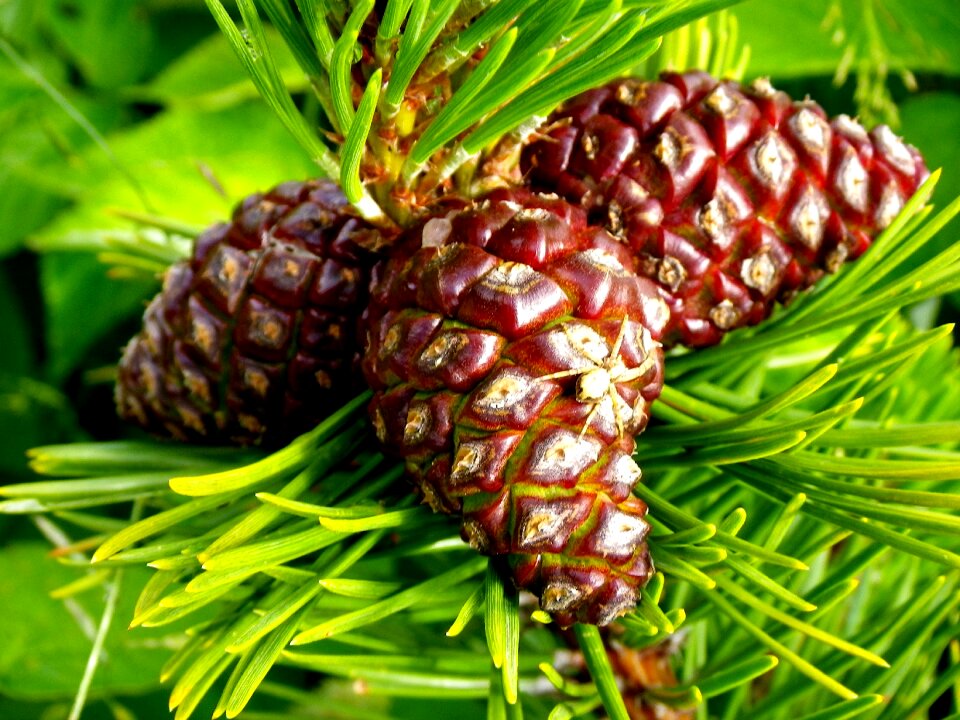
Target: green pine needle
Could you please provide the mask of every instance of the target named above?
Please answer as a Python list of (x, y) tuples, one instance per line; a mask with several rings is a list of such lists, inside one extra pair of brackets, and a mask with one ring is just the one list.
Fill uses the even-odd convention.
[(171, 479), (170, 486), (175, 492), (190, 496), (208, 496), (238, 490), (244, 490), (267, 482), (297, 466), (315, 460), (316, 454), (322, 446), (328, 465), (333, 465), (356, 440), (364, 426), (355, 422), (348, 432), (325, 445), (321, 445), (331, 434), (359, 416), (360, 410), (369, 400), (369, 393), (365, 393), (347, 404), (314, 429), (296, 439), (285, 448), (249, 466), (213, 474), (194, 477), (177, 477)]
[(612, 720), (629, 720), (629, 716), (616, 682), (603, 642), (596, 627), (577, 623), (573, 628), (584, 657), (585, 662), (596, 685), (606, 711)]
[(371, 128), (373, 116), (380, 93), (382, 78), (382, 71), (378, 70), (371, 76), (356, 112), (352, 119), (342, 153), (340, 183), (346, 197), (351, 203), (358, 204), (363, 200), (363, 187), (360, 175), (360, 167), (365, 147)]
[(506, 627), (508, 610), (505, 584), (498, 571), (495, 563), (491, 562), (487, 565), (484, 587), (485, 608), (484, 621), (487, 645), (493, 665), (498, 669), (503, 667), (507, 652), (505, 642), (504, 628)]
[(376, 622), (426, 599), (439, 590), (454, 586), (479, 573), (487, 564), (485, 559), (475, 559), (439, 575), (434, 578), (399, 593), (387, 599), (345, 615), (309, 628), (296, 635), (291, 641), (291, 645), (301, 645), (314, 642)]
[(447, 637), (455, 637), (461, 634), (467, 625), (480, 611), (485, 604), (485, 585), (479, 585), (471, 594), (464, 603), (454, 622), (446, 632)]

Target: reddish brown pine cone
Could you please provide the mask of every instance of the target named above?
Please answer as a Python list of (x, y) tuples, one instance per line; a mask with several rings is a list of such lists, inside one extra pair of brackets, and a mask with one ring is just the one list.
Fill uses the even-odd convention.
[(634, 251), (639, 271), (659, 282), (673, 315), (664, 337), (665, 345), (703, 346), (718, 343), (731, 328), (757, 323), (771, 313), (774, 301), (783, 301), (848, 260), (858, 257), (893, 219), (928, 174), (920, 154), (883, 125), (869, 133), (847, 115), (829, 120), (820, 106), (809, 100), (794, 102), (762, 80), (749, 87), (719, 81), (702, 72), (664, 74), (659, 81), (620, 80), (572, 99), (549, 118), (541, 136), (524, 149), (521, 166), (535, 190), (557, 193), (587, 209), (592, 223), (602, 225)]
[[(609, 634), (604, 637), (604, 645), (630, 720), (692, 720), (694, 713), (690, 710), (672, 707), (657, 701), (651, 691), (659, 690), (668, 693), (677, 688), (678, 681), (671, 663), (671, 657), (679, 651), (671, 640), (647, 648), (637, 649), (624, 644), (614, 635)], [(559, 651), (554, 659), (553, 665), (562, 672), (575, 675), (579, 679), (587, 683), (591, 680), (582, 652), (571, 642), (571, 649)]]
[(669, 314), (653, 283), (626, 269), (632, 261), (625, 247), (600, 228), (588, 227), (584, 211), (554, 196), (541, 196), (520, 189), (496, 191), (482, 201), (434, 218), (401, 238), (391, 259), (375, 268), (362, 367), (375, 394), (370, 410), (379, 439), (387, 450), (404, 458), (410, 475), (434, 510), (462, 514), (462, 534), (479, 552), (508, 558), (516, 584), (538, 595), (542, 607), (565, 626), (577, 620), (604, 625), (634, 606), (652, 570), (646, 543), (646, 505), (630, 493), (641, 473), (633, 459), (634, 435), (646, 427), (649, 405), (661, 392), (663, 374), (659, 338)]
[(212, 226), (197, 239), (192, 257), (168, 268), (162, 290), (148, 305), (141, 330), (128, 344), (121, 359), (115, 395), (119, 414), (156, 434), (191, 441), (232, 443), (283, 442), (313, 426), (363, 387), (356, 364), (358, 319), (365, 305), (368, 280), (380, 241), (379, 232), (356, 215), (334, 182), (323, 180), (284, 183), (265, 194), (248, 197), (236, 208), (231, 223)]
[(631, 720), (693, 720), (694, 711), (672, 707), (657, 701), (651, 697), (651, 690), (663, 690), (669, 693), (671, 689), (675, 689), (679, 683), (670, 661), (670, 655), (677, 651), (671, 649), (670, 642), (640, 650), (622, 644), (616, 640), (610, 640), (606, 645), (608, 655), (615, 675), (621, 687), (621, 693)]

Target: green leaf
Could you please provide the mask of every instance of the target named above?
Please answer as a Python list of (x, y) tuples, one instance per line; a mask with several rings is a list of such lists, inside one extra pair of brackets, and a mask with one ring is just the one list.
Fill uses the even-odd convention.
[(641, 602), (637, 607), (637, 611), (641, 617), (660, 632), (668, 635), (673, 633), (676, 629), (673, 623), (656, 602), (652, 596), (652, 593), (643, 592), (641, 595)]
[[(428, 25), (419, 32), (412, 32), (410, 20), (400, 41), (395, 63), (383, 103), (385, 113), (388, 118), (398, 111), (407, 88), (414, 75), (426, 56), (433, 42), (443, 29), (447, 21), (459, 5), (457, 0), (436, 0), (431, 8), (433, 15)], [(428, 3), (420, 3), (421, 7), (426, 7)], [(416, 8), (411, 15), (416, 12)]]
[(486, 675), (469, 677), (458, 674), (439, 672), (408, 672), (370, 669), (359, 674), (358, 680), (370, 695), (384, 695), (422, 699), (445, 698), (461, 701), (457, 706), (462, 706), (462, 700), (486, 697), (489, 691), (489, 681)]
[[(268, 536), (264, 539), (224, 551), (205, 560), (203, 566), (207, 572), (252, 574), (295, 559), (335, 544), (346, 536), (321, 527), (311, 527), (297, 532), (290, 531), (279, 537)], [(188, 506), (208, 501), (212, 498), (205, 498), (190, 502)]]
[[(913, 555), (952, 567), (960, 568), (960, 555), (944, 548), (919, 540), (901, 532), (897, 532), (850, 514), (832, 509), (821, 503), (810, 501), (805, 506), (805, 513), (811, 516), (831, 523), (839, 527), (853, 531)], [(730, 470), (750, 483), (775, 496), (781, 491), (775, 484), (771, 483), (766, 475), (744, 467), (736, 467)]]
[[(751, 421), (769, 416), (801, 401), (819, 390), (836, 376), (838, 368), (834, 363), (818, 369), (808, 377), (797, 383), (784, 392), (757, 405), (749, 410), (727, 418), (714, 420), (697, 425), (674, 427), (664, 433), (671, 438), (683, 438), (689, 435), (695, 436), (702, 434), (716, 435), (729, 430), (740, 430)], [(713, 414), (713, 411), (691, 402), (691, 398), (672, 388), (665, 388), (666, 401), (676, 407), (691, 404)]]
[(384, 44), (392, 43), (400, 34), (400, 30), (404, 20), (409, 12), (413, 0), (387, 0), (385, 8), (382, 14), (377, 34), (378, 50), (377, 56), (381, 63), (385, 60), (385, 52), (381, 49)]
[[(306, 25), (287, 0), (257, 0), (268, 17), (271, 24), (283, 38), (284, 48), (290, 50), (295, 57), (298, 65), (316, 87), (323, 82), (324, 65), (312, 43), (311, 35), (307, 28), (314, 26), (309, 21)], [(316, 19), (315, 11), (307, 11), (312, 19)]]
[[(618, 23), (616, 32), (610, 32), (589, 49), (585, 56), (590, 59), (584, 68), (571, 67), (567, 71), (568, 77), (562, 82), (557, 78), (544, 78), (513, 99), (463, 141), (463, 147), (467, 153), (475, 153), (504, 134), (513, 130), (534, 115), (546, 114), (564, 100), (608, 78), (615, 76), (620, 65), (606, 61), (624, 47), (633, 36), (640, 31), (643, 21), (635, 16)], [(628, 57), (630, 63), (637, 64), (656, 49), (656, 40), (639, 47), (625, 50), (618, 56), (621, 60)]]
[(947, 443), (960, 443), (960, 422), (899, 423), (894, 427), (885, 427), (866, 422), (847, 425), (841, 430), (830, 430), (821, 437), (823, 444), (829, 447), (854, 449), (855, 448), (892, 448)]
[(716, 580), (720, 589), (736, 598), (753, 609), (765, 614), (772, 619), (796, 630), (811, 638), (883, 668), (889, 668), (889, 663), (878, 655), (835, 636), (777, 609), (741, 588), (734, 582), (722, 576), (717, 576)]
[(332, 467), (341, 457), (341, 453), (350, 448), (359, 430), (355, 423), (342, 435), (322, 446), (323, 441), (354, 418), (369, 399), (369, 393), (364, 393), (348, 403), (311, 431), (297, 438), (284, 448), (250, 465), (208, 475), (173, 478), (170, 487), (180, 494), (192, 496), (207, 496), (244, 489), (273, 480), (292, 470), (299, 470), (309, 461), (319, 469), (317, 454), (319, 449), (323, 454), (323, 467)]
[(473, 53), (495, 35), (511, 25), (515, 18), (537, 0), (500, 0), (480, 16), (463, 32), (458, 34), (450, 41), (431, 53), (425, 64), (424, 73), (425, 77), (431, 77), (440, 72), (449, 71), (465, 61)]
[(651, 470), (663, 467), (675, 467), (683, 465), (699, 466), (704, 465), (716, 466), (742, 463), (776, 455), (796, 446), (805, 439), (807, 433), (801, 432), (789, 431), (776, 433), (759, 439), (748, 440), (730, 445), (719, 444), (697, 450), (687, 452), (681, 456), (667, 459), (651, 458), (644, 463), (645, 467)]
[[(235, 652), (246, 649), (283, 623), (287, 623), (300, 609), (309, 605), (320, 593), (323, 588), (314, 573), (305, 573), (309, 576), (305, 582), (288, 595), (282, 597), (253, 624), (244, 628), (242, 632), (232, 633), (227, 652)], [(316, 570), (321, 571), (328, 579), (332, 579), (347, 571), (365, 555), (382, 538), (382, 532), (374, 532), (366, 535), (347, 549), (338, 553), (337, 558), (331, 565), (324, 565), (323, 556), (312, 565)]]
[[(807, 569), (807, 565), (799, 560), (784, 554), (778, 553), (737, 537), (731, 533), (719, 531), (711, 542), (748, 555), (762, 561), (785, 567), (802, 570)], [(656, 493), (648, 485), (640, 484), (633, 491), (647, 503), (653, 512), (657, 514), (661, 519), (681, 528), (693, 528), (702, 527), (701, 523), (694, 517)], [(667, 548), (656, 546), (658, 550), (663, 551)], [(740, 466), (735, 467), (740, 470)]]
[[(863, 11), (858, 2), (845, 0), (840, 5), (844, 14), (846, 32), (831, 37), (824, 22), (831, 4), (830, 0), (812, 0), (802, 3), (784, 4), (753, 0), (735, 9), (740, 24), (743, 42), (751, 46), (751, 74), (787, 78), (834, 75), (852, 34), (858, 31)], [(960, 72), (960, 53), (954, 40), (960, 30), (960, 23), (949, 4), (938, 0), (919, 0), (908, 4), (884, 2), (880, 13), (882, 20), (879, 25), (885, 47), (884, 60), (893, 68), (906, 67), (918, 72), (943, 72), (954, 74)], [(789, 36), (790, 42), (782, 41)]]
[(355, 7), (335, 44), (330, 64), (330, 79), (334, 116), (331, 120), (335, 122), (335, 126), (345, 130), (351, 127), (355, 113), (353, 103), (353, 81), (351, 75), (351, 67), (355, 58), (358, 34), (363, 23), (373, 7), (373, 0), (360, 0)]
[(131, 491), (165, 489), (169, 478), (169, 471), (159, 473), (147, 473), (108, 477), (100, 477), (88, 480), (78, 479), (63, 481), (46, 481), (11, 485), (0, 487), (0, 494), (7, 497), (58, 498), (84, 497), (90, 495), (109, 495), (126, 493)]
[(409, 524), (411, 520), (422, 516), (422, 508), (413, 508), (371, 515), (366, 510), (360, 518), (343, 518), (321, 517), (320, 522), (322, 526), (334, 531), (345, 533), (363, 532), (374, 529), (401, 527)]
[(245, 664), (235, 683), (224, 695), (226, 700), (224, 706), (227, 718), (234, 718), (243, 711), (255, 692), (296, 632), (297, 628), (296, 622), (292, 622), (287, 625), (279, 628), (261, 642), (251, 654), (250, 658)]
[(331, 579), (323, 578), (318, 581), (322, 588), (332, 593), (348, 597), (375, 600), (400, 590), (402, 585), (398, 582), (391, 582), (353, 579)]
[(505, 622), (502, 628), (504, 641), (504, 657), (502, 669), (502, 681), (504, 698), (509, 706), (516, 706), (519, 713), (519, 688), (520, 627), (519, 590), (510, 582), (504, 588), (505, 610)]
[(732, 569), (741, 576), (780, 600), (794, 608), (803, 612), (809, 612), (815, 610), (816, 606), (805, 600), (781, 585), (751, 565), (734, 556), (727, 558), (725, 562)]
[(216, 507), (226, 498), (222, 497), (206, 498), (194, 500), (147, 517), (123, 529), (104, 542), (93, 555), (94, 562), (108, 559), (113, 555), (141, 540), (158, 534), (177, 525), (183, 521), (209, 511)]
[(467, 79), (450, 100), (437, 114), (410, 153), (408, 162), (415, 166), (419, 166), (449, 141), (471, 124), (472, 118), (467, 115), (467, 105), (487, 84), (506, 60), (517, 38), (517, 29), (510, 29), (497, 40), (476, 69)]
[(454, 622), (446, 632), (447, 637), (454, 637), (460, 634), (473, 617), (478, 613), (485, 603), (485, 585), (479, 585), (471, 594), (464, 603)]
[(312, 0), (296, 0), (296, 4), (303, 18), (317, 52), (318, 58), (323, 66), (329, 68), (334, 50), (334, 40), (327, 24), (325, 16), (327, 9)]
[(665, 547), (691, 545), (702, 543), (714, 537), (717, 531), (717, 527), (713, 523), (700, 526), (689, 529), (664, 535), (657, 535), (656, 539), (657, 545)]
[[(218, 110), (200, 111), (190, 108), (176, 108), (107, 138), (115, 155), (133, 173), (146, 195), (153, 213), (204, 226), (229, 218), (234, 204), (244, 196), (286, 180), (311, 176), (317, 170), (268, 110), (259, 103), (246, 103)], [(37, 238), (37, 246), (42, 248), (44, 238), (59, 238), (80, 230), (130, 226), (110, 212), (112, 208), (144, 210), (140, 199), (99, 150), (92, 149), (50, 181), (63, 192), (79, 200), (76, 209), (62, 215)]]
[[(244, 544), (278, 519), (281, 515), (281, 507), (265, 505), (246, 514), (205, 548), (198, 558), (203, 562), (231, 548)], [(318, 467), (314, 464), (310, 464), (286, 484), (276, 496), (282, 502), (293, 502), (282, 498), (295, 497), (304, 492), (314, 481)], [(266, 493), (257, 493), (258, 500)]]
[(270, 51), (264, 28), (252, 0), (237, 0), (245, 26), (244, 33), (239, 30), (219, 0), (205, 0), (207, 5), (238, 58), (248, 71), (265, 101), (298, 143), (319, 166), (326, 177), (337, 177), (339, 170), (337, 160), (325, 145), (314, 134), (308, 122), (295, 105), (288, 89), (285, 85)]
[[(197, 110), (218, 110), (258, 97), (257, 89), (248, 76), (236, 62), (231, 47), (222, 34), (215, 33), (178, 57), (147, 84), (124, 88), (124, 95), (136, 100), (162, 103), (170, 108), (182, 107)], [(271, 27), (267, 32), (268, 41), (276, 50), (275, 59), (286, 86), (291, 88), (306, 87), (302, 72), (291, 55), (279, 41), (276, 33)]]
[[(839, 456), (832, 458), (821, 454), (809, 452), (799, 452), (772, 461), (784, 467), (799, 471), (801, 475), (806, 471), (812, 470), (831, 473), (839, 476), (870, 477), (896, 482), (921, 481), (941, 481), (958, 479), (960, 463), (953, 461), (942, 461), (937, 458), (926, 460), (905, 460), (881, 458), (866, 458)], [(763, 460), (760, 464), (770, 463), (771, 460)]]
[[(157, 289), (154, 281), (132, 281), (118, 282), (109, 278), (105, 266), (92, 257), (56, 254), (41, 257), (41, 279), (46, 306), (46, 342), (49, 354), (48, 373), (55, 380), (62, 381), (82, 362), (88, 353), (101, 343), (118, 323), (141, 314), (145, 299)], [(108, 362), (119, 359), (119, 349), (102, 359)], [(75, 298), (83, 296), (84, 302), (79, 304)]]
[(918, 716), (924, 709), (928, 708), (934, 704), (940, 696), (949, 691), (950, 687), (955, 684), (960, 676), (960, 663), (953, 662), (945, 671), (941, 673), (937, 679), (923, 694), (904, 714), (905, 717), (909, 717)]
[(172, 689), (169, 704), (171, 709), (178, 709), (174, 720), (186, 720), (192, 713), (210, 688), (234, 661), (234, 657), (224, 653), (224, 637), (225, 633), (221, 632), (214, 642), (203, 649), (190, 667), (186, 669)]
[(780, 658), (791, 664), (798, 671), (844, 699), (851, 699), (857, 697), (854, 692), (804, 659), (784, 645), (776, 640), (758, 626), (752, 622), (719, 593), (713, 592), (704, 595), (716, 606), (749, 634), (778, 654)]
[(127, 85), (143, 77), (148, 69), (154, 45), (159, 39), (147, 15), (125, 0), (100, 0), (96, 2), (70, 6), (72, 11), (51, 3), (47, 18), (58, 42), (64, 47), (78, 65), (88, 82), (101, 88), (114, 88)]
[[(92, 647), (90, 635), (104, 607), (101, 593), (88, 593), (71, 598), (67, 605), (48, 596), (50, 592), (77, 579), (77, 572), (48, 561), (50, 548), (45, 542), (21, 541), (7, 544), (0, 556), (0, 576), (17, 581), (0, 583), (0, 611), (8, 621), (0, 624), (0, 640), (5, 648), (0, 667), (0, 693), (21, 698), (73, 698)], [(93, 692), (136, 693), (158, 686), (159, 670), (169, 653), (161, 646), (166, 633), (151, 631), (134, 635), (126, 631), (126, 622), (132, 615), (138, 587), (146, 581), (147, 570), (132, 571), (124, 584), (115, 622), (107, 638), (106, 653), (93, 680)]]
[(301, 609), (310, 605), (322, 591), (322, 587), (314, 580), (293, 591), (285, 597), (276, 597), (273, 606), (251, 626), (232, 631), (226, 651), (232, 653), (245, 652), (269, 633), (284, 625), (291, 625), (290, 621)]
[[(179, 444), (127, 441), (109, 441), (93, 443), (74, 442), (69, 444), (35, 447), (30, 450), (31, 469), (40, 475), (95, 478), (85, 492), (96, 492), (98, 483), (103, 483), (102, 476), (139, 474), (144, 472), (167, 471), (172, 475), (185, 469), (208, 465), (224, 465), (248, 462), (262, 454), (258, 450), (247, 451), (232, 447), (191, 447)], [(31, 483), (26, 491), (8, 490), (12, 496), (28, 494), (48, 495), (69, 494), (68, 484), (61, 481)]]

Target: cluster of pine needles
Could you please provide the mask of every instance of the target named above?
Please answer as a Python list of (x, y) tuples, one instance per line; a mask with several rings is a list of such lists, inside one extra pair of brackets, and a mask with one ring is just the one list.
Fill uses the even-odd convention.
[[(722, 347), (671, 358), (667, 388), (654, 410), (658, 422), (642, 436), (636, 457), (646, 473), (637, 493), (650, 505), (655, 576), (636, 611), (623, 618), (621, 642), (638, 649), (669, 643), (680, 647), (679, 686), (648, 688), (649, 701), (681, 708), (706, 708), (713, 717), (777, 718), (815, 707), (814, 717), (846, 717), (873, 709), (875, 718), (909, 718), (954, 684), (960, 664), (935, 677), (940, 658), (956, 653), (960, 521), (952, 511), (960, 507), (957, 408), (960, 385), (949, 326), (921, 330), (901, 317), (898, 309), (960, 287), (960, 245), (920, 263), (917, 258), (937, 230), (960, 211), (960, 200), (935, 215), (925, 202), (936, 174), (865, 258), (755, 331), (737, 333)], [(397, 463), (372, 450), (361, 395), (311, 432), (274, 454), (129, 441), (44, 447), (31, 452), (34, 471), (53, 479), (1, 488), (3, 513), (41, 513), (79, 539), (59, 551), (97, 549), (88, 560), (64, 560), (86, 571), (61, 596), (99, 585), (118, 586), (128, 566), (155, 568), (137, 603), (132, 629), (189, 621), (184, 642), (163, 671), (178, 718), (186, 718), (216, 685), (219, 711), (231, 718), (242, 710), (275, 664), (362, 683), (363, 694), (486, 701), (504, 717), (577, 717), (603, 704), (611, 717), (622, 717), (617, 686), (596, 628), (575, 628), (592, 680), (566, 676), (552, 665), (568, 641), (501, 577), (495, 562), (479, 557), (460, 540), (455, 523), (416, 504)]]
[[(644, 688), (643, 701), (709, 718), (921, 718), (937, 698), (960, 687), (960, 517), (960, 418), (960, 375), (950, 327), (924, 326), (921, 310), (960, 286), (960, 242), (934, 255), (931, 242), (960, 209), (960, 200), (938, 211), (927, 203), (940, 174), (935, 172), (868, 254), (755, 329), (735, 332), (719, 347), (670, 357), (666, 387), (636, 453), (645, 477), (636, 492), (650, 507), (652, 555), (657, 571), (636, 609), (618, 622), (616, 641), (634, 649), (657, 648), (670, 655), (679, 682)], [(600, 714), (622, 720), (628, 715), (599, 630), (583, 625), (561, 633), (529, 597), (518, 595), (494, 560), (480, 557), (461, 540), (456, 522), (418, 505), (397, 463), (377, 453), (364, 415), (368, 395), (360, 395), (319, 426), (277, 452), (187, 447), (155, 441), (123, 441), (41, 447), (31, 452), (32, 468), (47, 479), (0, 488), (0, 513), (31, 515), (56, 543), (60, 561), (77, 567), (77, 580), (56, 593), (61, 597), (105, 587), (107, 602), (85, 681), (87, 690), (111, 622), (138, 627), (173, 626), (181, 642), (162, 672), (177, 720), (188, 719), (209, 693), (218, 697), (214, 717), (239, 715), (258, 691), (286, 702), (284, 717), (310, 716), (310, 708), (334, 698), (344, 716), (389, 717), (391, 697), (462, 704), (464, 717), (565, 719)], [(688, 21), (726, 3), (700, 2), (653, 22), (651, 38), (672, 30), (648, 69), (677, 57), (718, 73), (742, 74), (748, 57), (735, 49), (735, 26), (724, 18), (720, 43), (705, 20)], [(155, 272), (189, 251), (191, 229), (141, 216), (155, 228), (103, 236), (91, 248), (120, 266)], [(277, 78), (253, 68), (266, 98), (361, 207), (365, 201), (350, 148), (335, 159), (302, 120)], [(152, 567), (132, 618), (113, 617), (128, 567)], [(217, 1), (210, 7), (235, 43), (257, 43), (258, 35), (242, 35)], [(657, 44), (634, 30), (612, 34), (652, 55)], [(324, 681), (310, 691), (291, 680), (291, 669), (317, 674)], [(442, 125), (425, 137), (424, 159), (447, 140)], [(481, 124), (481, 146), (509, 125)], [(248, 709), (244, 718), (281, 717)], [(287, 3), (264, 2), (268, 14)], [(583, 667), (565, 662), (575, 651)], [(451, 114), (447, 131), (463, 124)], [(910, 322), (901, 311), (917, 307)]]

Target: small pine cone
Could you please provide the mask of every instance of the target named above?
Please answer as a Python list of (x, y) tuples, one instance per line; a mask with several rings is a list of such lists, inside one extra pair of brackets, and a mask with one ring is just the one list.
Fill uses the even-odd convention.
[[(646, 648), (638, 649), (625, 644), (612, 632), (604, 632), (604, 646), (630, 720), (693, 720), (694, 711), (668, 706), (652, 698), (650, 690), (659, 690), (668, 693), (679, 684), (670, 659), (677, 653), (677, 646), (672, 639)], [(591, 680), (583, 655), (572, 639), (565, 637), (571, 649), (558, 651), (552, 663), (562, 673), (572, 675), (585, 683)], [(616, 631), (619, 626), (613, 625), (607, 631)]]
[(670, 658), (673, 651), (669, 642), (648, 648), (639, 650), (620, 643), (614, 639), (606, 644), (608, 656), (615, 675), (619, 682), (623, 699), (631, 720), (693, 720), (694, 714), (691, 710), (672, 707), (651, 699), (649, 691), (658, 689), (668, 691), (675, 689), (678, 683)]
[(541, 134), (523, 150), (521, 166), (535, 190), (556, 193), (587, 208), (592, 223), (602, 225), (634, 251), (639, 271), (659, 282), (673, 315), (664, 337), (665, 345), (707, 346), (719, 342), (727, 330), (758, 322), (769, 315), (775, 301), (783, 301), (848, 260), (858, 257), (894, 218), (928, 174), (920, 154), (883, 125), (870, 132), (844, 114), (830, 121), (821, 107), (810, 100), (794, 102), (761, 79), (748, 88), (698, 72), (664, 74), (659, 81), (620, 80), (572, 99), (549, 118)]
[(313, 426), (363, 387), (357, 364), (357, 322), (365, 304), (369, 276), (380, 240), (379, 232), (355, 214), (337, 186), (328, 180), (284, 183), (263, 195), (252, 195), (239, 204), (230, 223), (212, 226), (196, 240), (192, 257), (168, 268), (162, 290), (147, 306), (141, 331), (125, 346), (115, 393), (119, 414), (153, 433), (186, 441), (250, 444), (284, 442)]
[(669, 314), (654, 284), (627, 269), (631, 260), (625, 248), (602, 229), (588, 227), (584, 211), (562, 200), (521, 190), (496, 190), (480, 202), (436, 216), (400, 238), (390, 259), (375, 268), (366, 326), (363, 371), (375, 394), (369, 411), (384, 449), (404, 458), (409, 475), (435, 511), (461, 514), (464, 539), (483, 554), (507, 557), (515, 583), (539, 596), (541, 607), (565, 625), (580, 621), (603, 625), (634, 606), (652, 568), (646, 544), (646, 505), (631, 494), (641, 472), (633, 460), (634, 438), (647, 424), (649, 404), (659, 395), (663, 380), (660, 335)]

